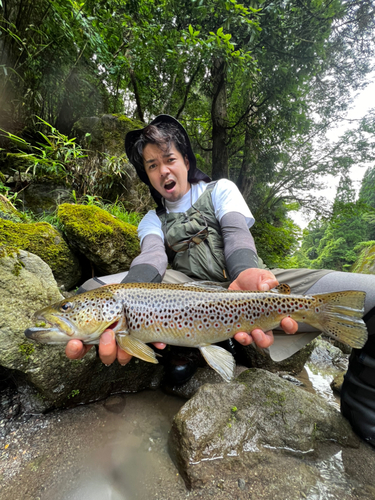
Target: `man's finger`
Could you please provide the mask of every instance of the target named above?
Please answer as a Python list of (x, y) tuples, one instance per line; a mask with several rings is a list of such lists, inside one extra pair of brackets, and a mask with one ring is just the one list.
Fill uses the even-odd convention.
[(167, 344), (159, 342), (154, 342), (153, 344), (157, 349), (161, 349), (160, 350), (165, 348)]
[(83, 345), (83, 343), (79, 340), (74, 339), (70, 341), (67, 343), (65, 351), (66, 355), (69, 359), (82, 359), (82, 358), (88, 351), (92, 346), (90, 345)]
[(117, 348), (114, 334), (113, 330), (108, 329), (101, 335), (99, 343), (99, 356), (101, 360), (104, 364), (108, 365), (112, 364), (115, 360), (117, 355)]
[(289, 334), (293, 334), (297, 332), (298, 328), (298, 324), (296, 321), (289, 317), (285, 317), (281, 322), (281, 326), (285, 332), (285, 333)]
[(242, 345), (246, 346), (249, 345), (253, 342), (253, 338), (248, 333), (244, 332), (239, 332), (234, 335), (234, 339)]
[(272, 331), (263, 332), (262, 330), (258, 329), (254, 329), (251, 333), (251, 335), (254, 341), (258, 347), (262, 348), (266, 348), (273, 344), (274, 340)]

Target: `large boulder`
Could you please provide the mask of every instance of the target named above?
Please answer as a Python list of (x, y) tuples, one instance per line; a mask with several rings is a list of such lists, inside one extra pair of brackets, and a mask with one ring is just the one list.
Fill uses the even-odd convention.
[(74, 124), (74, 133), (80, 142), (83, 142), (89, 133), (89, 141), (90, 148), (110, 154), (115, 154), (119, 156), (124, 153), (124, 146), (125, 136), (129, 131), (145, 127), (144, 123), (138, 120), (131, 119), (124, 115), (118, 114), (106, 114), (99, 117), (83, 117)]
[(70, 246), (78, 251), (88, 259), (95, 267), (98, 273), (102, 275), (114, 274), (123, 271), (128, 270), (133, 259), (139, 254), (140, 250), (136, 227), (121, 221), (104, 210), (94, 205), (84, 205), (62, 204), (58, 210), (58, 217)]
[(65, 346), (58, 346), (39, 344), (29, 341), (24, 334), (25, 329), (32, 325), (31, 319), (35, 311), (51, 303), (60, 301), (62, 297), (49, 267), (37, 256), (21, 250), (12, 252), (2, 249), (0, 255), (0, 292), (2, 298), (0, 302), (0, 365), (11, 372), (21, 394), (24, 407), (30, 412), (41, 411), (51, 408), (75, 405), (103, 398), (114, 392), (133, 392), (159, 384), (162, 368), (158, 365), (154, 365), (137, 360), (133, 360), (125, 367), (120, 366), (117, 362), (107, 368), (96, 356), (94, 348), (81, 360), (70, 361), (65, 355)]
[(72, 196), (72, 191), (66, 184), (62, 184), (58, 177), (55, 182), (50, 180), (45, 179), (41, 181), (37, 181), (33, 178), (27, 187), (28, 188), (21, 192), (18, 198), (22, 202), (23, 210), (30, 210), (35, 214), (52, 213), (56, 210), (57, 206), (62, 203), (70, 200)]
[[(335, 446), (359, 448), (359, 442), (348, 423), (335, 408), (316, 395), (312, 394), (265, 370), (251, 369), (244, 372), (231, 384), (206, 385), (200, 388), (194, 397), (186, 403), (175, 417), (170, 435), (170, 449), (179, 470), (189, 488), (206, 487), (216, 477), (216, 483), (222, 482), (222, 488), (236, 488), (236, 481), (241, 479), (243, 485), (256, 483), (258, 466), (268, 463), (269, 480), (278, 483), (282, 495), (265, 496), (265, 498), (286, 498), (291, 499), (307, 498), (308, 488), (316, 482), (315, 473), (306, 466), (306, 457), (313, 457), (315, 451), (324, 445), (336, 453)], [(280, 472), (280, 481), (275, 481), (275, 477)], [(267, 488), (267, 482), (262, 486)]]
[(63, 286), (67, 290), (71, 289), (80, 279), (81, 275), (81, 271), (78, 259), (72, 252), (59, 231), (46, 222), (30, 223), (14, 222), (10, 220), (0, 219), (0, 246), (7, 246), (24, 250), (36, 254), (45, 262), (49, 265), (59, 286)]

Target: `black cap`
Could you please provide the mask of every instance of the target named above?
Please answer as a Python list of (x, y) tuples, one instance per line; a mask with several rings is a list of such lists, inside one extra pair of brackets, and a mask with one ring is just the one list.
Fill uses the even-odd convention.
[[(188, 179), (189, 183), (196, 183), (202, 180), (209, 182), (211, 181), (210, 177), (197, 168), (196, 163), (196, 158), (193, 152), (188, 134), (180, 122), (173, 117), (168, 115), (163, 114), (158, 116), (153, 120), (151, 121), (149, 125), (157, 125), (160, 123), (173, 124), (178, 128), (185, 138), (187, 147), (187, 154), (189, 162)], [(163, 207), (161, 195), (152, 187), (143, 166), (140, 162), (133, 160), (132, 163), (140, 180), (148, 186), (151, 194), (160, 209)], [(128, 132), (125, 138), (125, 148), (128, 158), (132, 157), (131, 153), (135, 143), (139, 138), (141, 134), (146, 127)]]

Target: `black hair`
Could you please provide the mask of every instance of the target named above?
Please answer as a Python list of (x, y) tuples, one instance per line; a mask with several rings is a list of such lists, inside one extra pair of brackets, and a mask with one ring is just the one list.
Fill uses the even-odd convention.
[(193, 152), (188, 134), (179, 121), (168, 115), (158, 115), (151, 123), (142, 129), (133, 130), (128, 132), (125, 138), (125, 149), (128, 157), (135, 169), (140, 180), (148, 186), (151, 194), (157, 205), (157, 212), (164, 209), (164, 207), (161, 195), (151, 185), (143, 164), (143, 153), (144, 149), (147, 144), (155, 144), (163, 150), (168, 151), (173, 143), (182, 156), (189, 160), (188, 181), (191, 184), (197, 183), (202, 180), (206, 182), (210, 182), (211, 178), (196, 167), (196, 158)]
[(189, 150), (185, 135), (181, 131), (179, 127), (172, 123), (160, 122), (156, 124), (151, 124), (144, 128), (135, 142), (130, 154), (130, 158), (131, 163), (143, 166), (143, 152), (145, 147), (149, 144), (154, 144), (165, 152), (169, 151), (172, 145), (175, 146), (183, 158), (187, 158)]

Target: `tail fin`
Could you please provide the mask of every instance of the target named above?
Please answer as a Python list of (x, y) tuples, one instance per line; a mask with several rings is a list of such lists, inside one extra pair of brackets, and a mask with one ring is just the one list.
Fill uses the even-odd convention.
[(359, 291), (344, 291), (340, 292), (335, 292), (313, 295), (317, 302), (317, 305), (321, 310), (317, 318), (316, 324), (313, 325), (332, 338), (344, 343), (355, 348), (362, 348), (367, 341), (368, 335), (366, 326), (362, 319), (364, 312), (364, 305), (366, 293)]

